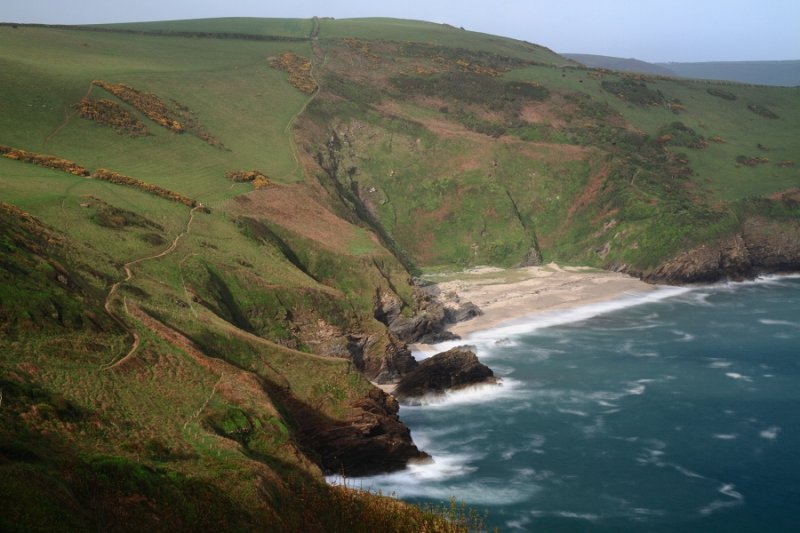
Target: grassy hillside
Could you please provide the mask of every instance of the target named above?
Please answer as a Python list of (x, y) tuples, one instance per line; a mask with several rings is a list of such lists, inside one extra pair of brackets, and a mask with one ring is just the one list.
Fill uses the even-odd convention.
[[(430, 23), (382, 19), (324, 20), (211, 19), (75, 28), (0, 25), (0, 252), (0, 497), (0, 529), (196, 529), (345, 530), (465, 530), (468, 518), (448, 525), (435, 513), (324, 485), (322, 472), (368, 473), (380, 468), (398, 468), (419, 454), (395, 415), (396, 405), (364, 377), (392, 379), (406, 347), (385, 326), (386, 306), (408, 318), (420, 307), (410, 277), (417, 269), (489, 264), (508, 266), (554, 260), (648, 273), (692, 247), (731, 237), (755, 216), (771, 229), (797, 224), (800, 96), (795, 90), (633, 76), (583, 69), (539, 46)], [(70, 510), (63, 523), (54, 509)]]
[(221, 18), (124, 23), (92, 25), (93, 28), (102, 28), (114, 30), (124, 30), (148, 32), (205, 32), (217, 34), (225, 33), (301, 39), (308, 38), (313, 26), (311, 19), (272, 19), (235, 17), (233, 18)]
[[(224, 177), (225, 171), (256, 168), (281, 181), (297, 181), (303, 177), (295, 159), (287, 126), (309, 98), (288, 85), (285, 74), (270, 67), (267, 58), (288, 50), (307, 57), (311, 50), (307, 43), (252, 42), (239, 40), (197, 39), (48, 29), (0, 27), (1, 62), (4, 72), (4, 99), (0, 105), (2, 144), (38, 152), (56, 154), (92, 168), (105, 167), (214, 203), (246, 190), (242, 185), (229, 189)], [(177, 135), (160, 127), (151, 127), (149, 136), (135, 139), (109, 133), (109, 129), (79, 118), (74, 107), (86, 94), (98, 99), (112, 96), (98, 87), (89, 87), (93, 79), (125, 84), (158, 95), (169, 103), (176, 100), (210, 135), (222, 142), (223, 148), (212, 146), (193, 135)], [(142, 114), (121, 103), (142, 120)]]
[(797, 91), (612, 73), (519, 58), (414, 42), (350, 39), (341, 46), (329, 41), (322, 77), (322, 92), (308, 109), (299, 133), (317, 142), (306, 145), (308, 158), (322, 161), (326, 175), (375, 218), (416, 261), (425, 266), (496, 264), (507, 266), (549, 260), (646, 271), (682, 250), (738, 232), (737, 212), (751, 200), (800, 186), (796, 163), (800, 153), (790, 134), (800, 128)]

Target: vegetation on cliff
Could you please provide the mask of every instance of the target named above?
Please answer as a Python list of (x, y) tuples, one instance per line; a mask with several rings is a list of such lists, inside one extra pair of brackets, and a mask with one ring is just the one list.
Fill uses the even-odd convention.
[(3, 500), (0, 529), (253, 529), (459, 531), (476, 525), (324, 483), (323, 473), (363, 474), (399, 468), (424, 456), (397, 417), (397, 404), (368, 381), (394, 382), (414, 368), (405, 341), (423, 338), (449, 319), (417, 293), (410, 280), (417, 269), (488, 264), (507, 266), (553, 260), (629, 270), (649, 279), (683, 281), (798, 267), (797, 144), (792, 142), (800, 120), (796, 90), (677, 80), (584, 69), (542, 47), (429, 23), (387, 20), (223, 20), (81, 28), (0, 25), (0, 58), (5, 66), (0, 104), (0, 281), (0, 484)]

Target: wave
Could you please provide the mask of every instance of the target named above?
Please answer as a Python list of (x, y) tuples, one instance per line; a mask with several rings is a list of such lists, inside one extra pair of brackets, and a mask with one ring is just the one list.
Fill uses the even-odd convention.
[(725, 501), (719, 500), (715, 500), (710, 503), (699, 510), (700, 514), (707, 516), (719, 510), (737, 506), (744, 504), (744, 496), (739, 492), (735, 490), (735, 485), (731, 483), (726, 483), (718, 488), (718, 492), (730, 498), (730, 500)]
[(783, 320), (763, 319), (759, 319), (758, 322), (765, 325), (788, 326), (798, 328), (800, 328), (800, 323)]
[(730, 378), (736, 380), (740, 380), (748, 382), (752, 382), (752, 378), (748, 376), (739, 373), (733, 372), (729, 372), (725, 374), (725, 375)]
[(759, 434), (762, 438), (773, 441), (777, 439), (778, 434), (781, 430), (781, 428), (777, 426), (772, 426), (760, 432)]
[(427, 462), (411, 464), (404, 470), (388, 474), (359, 478), (351, 478), (345, 479), (340, 476), (326, 476), (326, 482), (392, 496), (403, 499), (424, 498), (446, 501), (458, 494), (459, 500), (471, 505), (506, 505), (524, 502), (528, 500), (541, 490), (540, 486), (531, 482), (530, 476), (516, 476), (511, 479), (485, 478), (479, 481), (465, 481), (465, 478), (478, 469), (469, 464), (480, 456), (462, 454), (442, 454)]
[(416, 351), (412, 354), (418, 358), (425, 358), (439, 352), (463, 345), (475, 345), (480, 351), (481, 357), (491, 357), (496, 349), (515, 345), (514, 337), (531, 334), (543, 329), (584, 321), (605, 314), (633, 307), (656, 302), (684, 294), (694, 289), (685, 287), (663, 286), (647, 292), (630, 292), (619, 298), (567, 309), (533, 313), (489, 329), (475, 332), (460, 340), (449, 341), (433, 345), (433, 351)]
[(410, 409), (422, 407), (431, 408), (445, 408), (458, 405), (483, 404), (489, 401), (508, 399), (518, 399), (524, 395), (523, 382), (506, 377), (505, 376), (496, 384), (490, 384), (478, 385), (452, 391), (447, 391), (442, 394), (431, 394), (412, 399), (407, 402), (402, 403), (403, 409)]

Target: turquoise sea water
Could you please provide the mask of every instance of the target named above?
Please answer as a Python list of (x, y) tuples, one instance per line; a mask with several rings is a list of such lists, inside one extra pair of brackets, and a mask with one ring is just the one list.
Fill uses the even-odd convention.
[(618, 301), (533, 318), (518, 324), (481, 333), (467, 341), (477, 347), (479, 358), (503, 377), (503, 385), (456, 393), (441, 401), (401, 408), (401, 418), (411, 427), (414, 440), (434, 457), (434, 462), (394, 474), (347, 481), (356, 486), (418, 502), (446, 502), (452, 496), (489, 515), (488, 525), (504, 531), (800, 531), (800, 277), (779, 277), (744, 283), (687, 289), (665, 288), (643, 295), (629, 295)]

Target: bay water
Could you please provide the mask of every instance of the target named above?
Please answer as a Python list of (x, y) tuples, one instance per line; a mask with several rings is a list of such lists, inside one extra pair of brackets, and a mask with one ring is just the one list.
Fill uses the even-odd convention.
[(487, 526), (505, 531), (800, 531), (800, 277), (787, 276), (693, 288), (663, 287), (648, 293), (626, 295), (615, 301), (539, 315), (475, 335), (463, 342), (475, 346), (479, 358), (503, 378), (501, 385), (480, 387), (402, 407), (400, 414), (420, 448), (433, 455), (433, 462), (392, 474), (346, 481), (351, 485), (419, 503), (439, 504), (455, 498), (481, 513), (487, 512)]

